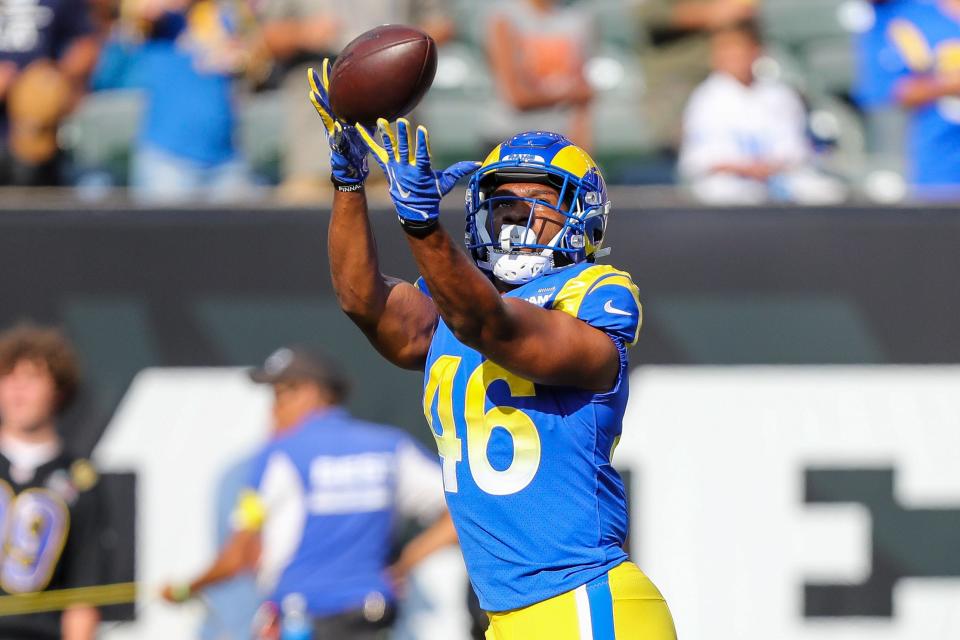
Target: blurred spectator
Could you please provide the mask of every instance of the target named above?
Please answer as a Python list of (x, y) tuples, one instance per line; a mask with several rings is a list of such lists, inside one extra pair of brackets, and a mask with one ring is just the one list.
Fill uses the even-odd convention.
[(41, 186), (59, 185), (62, 181), (62, 160), (56, 137), (59, 123), (72, 109), (83, 95), (87, 78), (96, 63), (98, 45), (86, 0), (21, 0), (0, 2), (0, 185)]
[(592, 141), (590, 105), (593, 99), (593, 92), (584, 75), (584, 67), (596, 36), (591, 15), (584, 7), (559, 5), (558, 0), (523, 0), (519, 2), (499, 2), (493, 9), (488, 27), (486, 48), (497, 87), (498, 101), (490, 111), (485, 127), (485, 135), (494, 145), (520, 131), (542, 129), (553, 131), (566, 135), (580, 146), (589, 149)]
[(858, 106), (865, 111), (892, 105), (892, 85), (895, 79), (893, 74), (897, 66), (896, 56), (892, 53), (887, 45), (888, 28), (892, 20), (901, 14), (913, 0), (871, 0), (870, 5), (872, 17), (868, 28), (861, 32), (856, 38), (856, 53), (857, 65), (855, 82), (852, 90), (852, 94)]
[[(243, 574), (204, 589), (206, 610), (204, 622), (199, 633), (199, 640), (222, 640), (226, 638), (249, 638), (255, 615), (262, 600), (253, 574)], [(242, 493), (247, 487), (254, 463), (254, 459), (244, 458), (226, 470), (218, 484), (216, 494), (216, 547), (221, 548), (233, 534), (232, 515)]]
[(286, 120), (286, 137), (284, 145), (282, 197), (287, 200), (300, 201), (315, 199), (329, 189), (329, 164), (326, 154), (317, 150), (321, 142), (303, 132), (313, 130), (316, 114), (310, 102), (304, 98), (305, 77), (309, 67), (319, 67), (324, 56), (332, 58), (350, 41), (365, 31), (382, 24), (397, 23), (416, 25), (442, 44), (451, 38), (454, 32), (454, 24), (448, 13), (445, 0), (396, 0), (389, 2), (382, 0), (270, 0), (264, 3), (264, 39), (268, 50), (285, 69), (282, 82)]
[(710, 57), (713, 73), (694, 93), (684, 113), (684, 135), (679, 169), (700, 201), (716, 204), (739, 204), (760, 203), (771, 199), (815, 203), (836, 201), (843, 198), (843, 191), (836, 182), (817, 173), (811, 165), (812, 149), (807, 135), (805, 107), (797, 94), (788, 86), (778, 81), (756, 78), (753, 65), (762, 53), (761, 35), (755, 22), (747, 21), (717, 30), (712, 36)]
[[(58, 331), (23, 324), (0, 335), (0, 484), (5, 518), (0, 594), (4, 595), (95, 586), (101, 582), (102, 551), (100, 538), (101, 512), (97, 489), (98, 475), (89, 462), (68, 454), (57, 432), (57, 418), (70, 405), (80, 377), (73, 349)], [(0, 616), (0, 638), (8, 640), (93, 640), (99, 623), (99, 612), (92, 606), (76, 604), (61, 612)]]
[[(281, 605), (287, 619), (311, 617), (317, 638), (372, 639), (393, 622), (396, 587), (413, 567), (435, 550), (456, 542), (456, 534), (445, 508), (439, 465), (402, 430), (363, 422), (351, 417), (341, 405), (347, 393), (347, 382), (332, 363), (310, 350), (281, 348), (269, 357), (262, 368), (251, 371), (252, 380), (274, 386), (274, 437), (255, 458), (251, 480), (240, 497), (234, 517), (234, 531), (209, 569), (191, 583), (166, 587), (164, 595), (169, 601), (183, 601), (200, 590), (251, 569), (258, 568), (260, 585), (271, 592), (270, 600)], [(385, 566), (398, 515), (432, 520), (434, 524), (409, 543), (391, 568)]]
[(224, 5), (210, 0), (142, 0), (137, 11), (146, 33), (146, 40), (136, 59), (137, 75), (146, 91), (147, 104), (133, 156), (131, 184), (134, 198), (143, 203), (169, 203), (193, 200), (240, 201), (250, 196), (251, 184), (248, 169), (238, 150), (236, 111), (232, 93), (234, 76), (241, 71), (247, 58), (243, 40), (238, 37), (236, 16)]
[(640, 18), (649, 35), (650, 44), (642, 54), (647, 86), (644, 109), (649, 130), (656, 136), (658, 145), (675, 149), (679, 144), (681, 133), (681, 114), (692, 92), (709, 74), (709, 35), (711, 31), (752, 19), (756, 16), (759, 0), (644, 0), (640, 6)]
[(869, 19), (862, 31), (857, 34), (855, 42), (856, 64), (856, 76), (851, 93), (854, 100), (863, 113), (867, 134), (867, 151), (875, 156), (874, 161), (891, 168), (898, 168), (904, 151), (903, 142), (905, 124), (901, 110), (892, 96), (892, 87), (896, 79), (897, 56), (888, 43), (887, 34), (890, 23), (914, 0), (871, 0)]
[(910, 122), (906, 145), (909, 176), (917, 196), (936, 199), (956, 197), (960, 192), (960, 58), (956, 55), (960, 47), (960, 0), (932, 0), (928, 2), (910, 2), (901, 8), (888, 25), (888, 39), (895, 62), (893, 73), (892, 95), (896, 102), (910, 112)]

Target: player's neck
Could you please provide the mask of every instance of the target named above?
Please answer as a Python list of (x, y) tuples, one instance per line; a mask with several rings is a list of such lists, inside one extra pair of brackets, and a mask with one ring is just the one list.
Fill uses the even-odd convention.
[(0, 425), (0, 446), (6, 443), (30, 445), (59, 444), (60, 440), (55, 424), (51, 419), (32, 427), (17, 429)]

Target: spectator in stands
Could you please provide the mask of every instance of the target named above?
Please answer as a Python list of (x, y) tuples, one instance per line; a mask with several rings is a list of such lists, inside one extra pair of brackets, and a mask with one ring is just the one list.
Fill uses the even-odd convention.
[(890, 22), (887, 29), (889, 50), (881, 53), (885, 60), (889, 52), (895, 62), (891, 94), (895, 102), (909, 111), (910, 121), (906, 145), (909, 178), (918, 197), (934, 199), (960, 197), (960, 59), (956, 54), (960, 46), (960, 0), (936, 0), (929, 2), (913, 2), (906, 4)]
[[(7, 602), (5, 615), (0, 618), (0, 638), (22, 640), (94, 640), (100, 618), (97, 608), (84, 603), (84, 596), (96, 596), (89, 588), (101, 584), (103, 556), (101, 533), (103, 512), (99, 495), (97, 472), (90, 463), (67, 452), (57, 430), (57, 419), (70, 405), (79, 381), (78, 365), (71, 345), (57, 330), (23, 324), (0, 334), (0, 487), (3, 493), (2, 586), (0, 593)], [(77, 600), (62, 611), (10, 615), (12, 594), (26, 594), (74, 588)]]
[(133, 74), (143, 82), (147, 104), (132, 159), (131, 182), (134, 197), (142, 203), (173, 203), (193, 200), (242, 201), (250, 196), (250, 177), (237, 145), (237, 116), (232, 93), (234, 75), (242, 70), (246, 57), (244, 45), (235, 32), (235, 22), (222, 6), (211, 0), (141, 0), (137, 16), (145, 27), (145, 42), (136, 60), (139, 69)]
[(400, 23), (416, 25), (432, 36), (439, 45), (448, 41), (454, 33), (454, 24), (448, 13), (445, 0), (397, 0), (390, 2), (379, 0), (271, 0), (263, 4), (264, 38), (267, 49), (284, 69), (282, 82), (286, 129), (282, 174), (281, 198), (291, 201), (308, 201), (322, 196), (329, 187), (329, 163), (324, 153), (317, 153), (317, 140), (302, 133), (313, 127), (316, 114), (309, 102), (303, 99), (304, 80), (309, 67), (319, 67), (323, 57), (333, 58), (350, 41), (368, 29), (387, 23)]
[(901, 110), (894, 99), (892, 88), (896, 78), (897, 57), (888, 44), (887, 36), (889, 25), (914, 0), (870, 0), (870, 19), (863, 31), (857, 34), (855, 42), (856, 64), (856, 75), (851, 94), (864, 115), (867, 132), (868, 152), (877, 156), (882, 163), (890, 165), (892, 159), (896, 159), (889, 168), (896, 168), (903, 153), (904, 122)]
[(709, 74), (710, 32), (756, 17), (759, 0), (644, 0), (640, 5), (640, 18), (649, 35), (649, 45), (642, 54), (648, 90), (645, 95), (644, 114), (648, 127), (662, 148), (677, 149), (681, 134), (681, 114), (692, 92)]
[(901, 15), (903, 11), (913, 0), (870, 0), (871, 19), (868, 28), (859, 33), (856, 40), (856, 76), (852, 92), (853, 96), (859, 107), (865, 110), (889, 106), (892, 102), (891, 89), (897, 65), (896, 58), (889, 49), (887, 39), (889, 26), (892, 20)]
[[(342, 407), (348, 385), (334, 364), (318, 354), (303, 348), (283, 348), (270, 355), (263, 367), (250, 372), (254, 381), (274, 386), (274, 437), (255, 458), (249, 484), (240, 497), (234, 517), (234, 531), (209, 569), (192, 582), (168, 586), (163, 593), (169, 601), (183, 601), (199, 591), (249, 569), (258, 568), (260, 583), (291, 619), (304, 611), (312, 617), (316, 638), (371, 639), (392, 623), (396, 583), (431, 552), (455, 542), (457, 538), (445, 506), (439, 465), (402, 430), (355, 420)], [(398, 516), (411, 516), (434, 523), (403, 549), (398, 560), (388, 569), (387, 562), (392, 532)]]
[(57, 143), (57, 126), (79, 101), (85, 91), (86, 81), (96, 62), (99, 47), (86, 0), (23, 0), (0, 2), (0, 185), (48, 186), (62, 184), (62, 158)]
[(826, 202), (840, 200), (844, 194), (837, 183), (817, 173), (812, 166), (812, 148), (806, 133), (806, 111), (801, 99), (790, 87), (778, 81), (756, 78), (753, 65), (763, 52), (761, 38), (756, 22), (746, 21), (716, 31), (712, 36), (711, 49), (712, 74), (694, 93), (684, 113), (684, 134), (680, 160), (680, 171), (698, 198), (708, 203), (725, 204), (760, 203), (771, 199), (805, 202)]
[(560, 6), (557, 0), (523, 0), (519, 2), (500, 2), (492, 9), (487, 34), (486, 49), (497, 88), (498, 101), (490, 111), (484, 124), (486, 137), (495, 144), (521, 130), (545, 129), (564, 134), (582, 147), (591, 148), (591, 104), (594, 93), (584, 74), (584, 66), (589, 56), (595, 34), (590, 14), (585, 8), (576, 6)]

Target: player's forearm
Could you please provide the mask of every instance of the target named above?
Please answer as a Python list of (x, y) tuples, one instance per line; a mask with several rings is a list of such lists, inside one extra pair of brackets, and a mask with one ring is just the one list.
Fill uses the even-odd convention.
[(96, 65), (100, 52), (100, 42), (95, 38), (91, 36), (80, 38), (73, 42), (59, 62), (59, 68), (71, 85), (73, 93), (70, 109), (72, 109), (86, 93), (88, 80)]
[(431, 296), (446, 324), (461, 342), (482, 352), (494, 341), (506, 338), (511, 329), (508, 310), (496, 288), (454, 242), (441, 225), (424, 238), (408, 237), (413, 254), (421, 273), (429, 288)]
[(960, 80), (952, 78), (943, 78), (932, 76), (913, 76), (900, 81), (895, 88), (895, 96), (900, 105), (909, 108), (916, 108), (921, 107), (947, 96), (960, 94)]
[(189, 589), (191, 594), (198, 592), (211, 585), (219, 583), (232, 578), (242, 573), (254, 570), (259, 559), (260, 551), (260, 537), (258, 532), (252, 531), (237, 531), (225, 544), (220, 554), (208, 570), (189, 584)]
[(100, 618), (99, 612), (96, 608), (88, 606), (75, 606), (64, 611), (61, 620), (61, 633), (63, 640), (92, 640), (96, 637), (96, 633)]
[(458, 538), (450, 513), (445, 511), (443, 515), (432, 525), (410, 541), (403, 549), (397, 561), (393, 566), (392, 570), (395, 576), (401, 578), (432, 554), (441, 549), (457, 543)]
[(385, 310), (389, 289), (386, 281), (380, 270), (376, 245), (369, 219), (365, 192), (361, 190), (352, 192), (335, 192), (328, 236), (328, 251), (332, 280), (340, 307), (354, 322), (364, 329), (371, 329), (377, 325)]

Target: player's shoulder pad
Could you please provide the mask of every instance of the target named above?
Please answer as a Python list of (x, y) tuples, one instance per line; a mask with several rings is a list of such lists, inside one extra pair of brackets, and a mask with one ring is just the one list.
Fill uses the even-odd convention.
[(639, 292), (629, 273), (608, 265), (593, 265), (574, 275), (566, 281), (554, 299), (552, 308), (578, 318), (614, 337), (619, 338), (631, 346), (637, 342), (642, 322), (642, 307), (639, 297)]
[(69, 470), (71, 484), (77, 491), (82, 492), (88, 491), (94, 488), (99, 481), (99, 474), (91, 462), (83, 457), (72, 461)]

